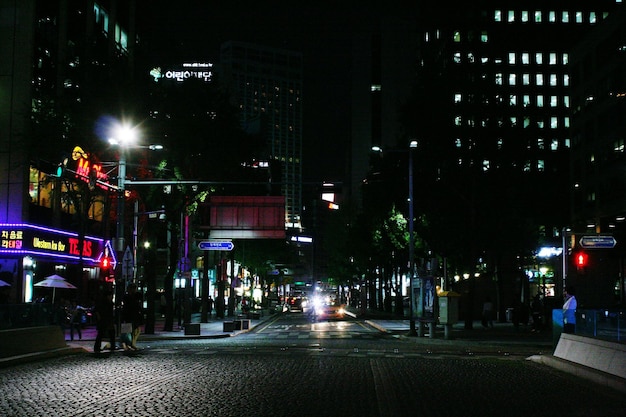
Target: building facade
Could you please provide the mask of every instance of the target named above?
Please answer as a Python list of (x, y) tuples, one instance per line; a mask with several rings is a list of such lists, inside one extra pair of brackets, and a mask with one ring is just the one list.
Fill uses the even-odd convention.
[(303, 139), (302, 122), (303, 115), (302, 104), (302, 57), (301, 53), (247, 43), (230, 41), (223, 44), (221, 48), (219, 73), (223, 82), (230, 90), (234, 101), (241, 113), (242, 124), (247, 131), (261, 134), (267, 141), (268, 162), (279, 166), (280, 177), (271, 180), (281, 184), (281, 191), (285, 198), (285, 227), (299, 232), (302, 228), (302, 143)]
[[(100, 277), (100, 259), (112, 252), (106, 230), (105, 197), (89, 184), (90, 165), (95, 161), (83, 158), (86, 154), (78, 144), (89, 150), (92, 135), (85, 136), (80, 127), (79, 111), (105, 98), (97, 92), (112, 84), (118, 75), (125, 74), (126, 78), (132, 78), (132, 56), (135, 44), (134, 21), (135, 2), (62, 0), (58, 1), (25, 0), (2, 2), (0, 7), (3, 23), (0, 27), (0, 70), (1, 108), (6, 109), (0, 117), (0, 225), (1, 232), (0, 273), (4, 281), (10, 284), (8, 301), (15, 303), (33, 301), (34, 285), (48, 275), (60, 274), (77, 287), (74, 297), (87, 296), (89, 283)], [(69, 163), (62, 166), (73, 170), (72, 178), (56, 176), (57, 165), (65, 160)], [(88, 129), (93, 131), (93, 121)], [(78, 174), (82, 169), (86, 175)]]

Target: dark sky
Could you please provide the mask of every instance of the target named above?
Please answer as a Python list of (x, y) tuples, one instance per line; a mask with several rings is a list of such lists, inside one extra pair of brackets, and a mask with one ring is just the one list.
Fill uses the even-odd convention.
[(345, 150), (350, 134), (350, 89), (351, 39), (356, 28), (367, 24), (369, 12), (361, 6), (352, 8), (347, 6), (329, 8), (321, 7), (320, 2), (280, 1), (249, 2), (233, 1), (214, 1), (194, 2), (193, 6), (182, 7), (182, 2), (156, 0), (148, 3), (151, 9), (150, 24), (152, 34), (143, 38), (153, 46), (157, 45), (156, 58), (159, 64), (197, 60), (216, 62), (219, 58), (219, 47), (221, 43), (229, 40), (250, 42), (302, 52), (304, 61), (304, 85), (303, 89), (304, 109), (304, 151), (303, 164), (305, 180), (341, 180), (345, 170)]

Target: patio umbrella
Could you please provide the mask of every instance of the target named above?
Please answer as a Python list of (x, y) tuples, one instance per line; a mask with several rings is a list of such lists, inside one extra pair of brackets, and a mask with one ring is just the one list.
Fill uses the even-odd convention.
[(77, 287), (67, 281), (62, 277), (58, 275), (54, 274), (45, 278), (45, 279), (33, 285), (39, 287), (44, 287), (53, 288), (53, 294), (52, 303), (54, 303), (55, 297), (55, 293), (57, 288), (68, 289), (76, 289)]
[(11, 286), (10, 284), (2, 280), (0, 280), (0, 287)]

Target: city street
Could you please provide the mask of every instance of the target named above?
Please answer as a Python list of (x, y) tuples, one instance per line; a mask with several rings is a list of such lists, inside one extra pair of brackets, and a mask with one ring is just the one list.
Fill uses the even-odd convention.
[(444, 416), (622, 416), (626, 406), (626, 399), (622, 395), (579, 378), (532, 362), (519, 355), (425, 350), (422, 346), (409, 339), (382, 332), (360, 320), (311, 322), (301, 315), (279, 315), (262, 323), (250, 332), (229, 338), (172, 340), (147, 340), (140, 344), (143, 349), (134, 355), (117, 352), (98, 355), (86, 352), (0, 369), (2, 392), (0, 416), (242, 416)]

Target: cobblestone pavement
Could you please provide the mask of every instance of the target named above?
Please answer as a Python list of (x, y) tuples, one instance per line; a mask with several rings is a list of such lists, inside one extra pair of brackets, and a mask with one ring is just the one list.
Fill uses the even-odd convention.
[(247, 334), (235, 339), (159, 340), (147, 342), (139, 353), (128, 355), (121, 352), (96, 355), (88, 352), (0, 369), (0, 416), (266, 416), (447, 416), (624, 416), (626, 401), (623, 395), (570, 375), (519, 358), (439, 355), (417, 350), (412, 343), (399, 343), (391, 337), (372, 341), (366, 340), (324, 339), (319, 343), (288, 345), (263, 344), (260, 340), (246, 344)]

